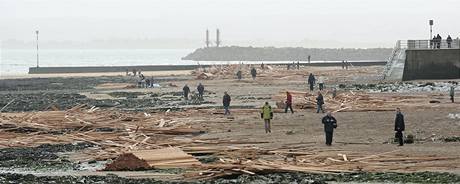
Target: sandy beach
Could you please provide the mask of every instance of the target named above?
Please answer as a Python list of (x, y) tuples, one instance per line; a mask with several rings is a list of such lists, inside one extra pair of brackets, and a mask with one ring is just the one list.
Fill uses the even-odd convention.
[[(171, 178), (190, 181), (204, 177), (209, 182), (221, 183), (226, 181), (216, 179), (223, 175), (232, 175), (239, 181), (249, 173), (257, 172), (256, 166), (269, 174), (265, 179), (254, 177), (254, 181), (267, 182), (266, 178), (279, 177), (287, 181), (289, 177), (301, 177), (321, 181), (332, 181), (327, 179), (319, 179), (317, 173), (323, 173), (339, 182), (353, 182), (364, 178), (368, 181), (381, 182), (387, 181), (402, 182), (401, 178), (411, 181), (419, 181), (403, 173), (434, 172), (439, 182), (450, 181), (458, 182), (460, 171), (459, 140), (459, 120), (454, 116), (460, 112), (459, 102), (451, 103), (445, 90), (448, 82), (419, 81), (403, 83), (381, 83), (379, 79), (383, 66), (351, 67), (348, 71), (338, 67), (302, 67), (298, 70), (288, 70), (284, 67), (272, 66), (264, 70), (257, 68), (258, 74), (255, 80), (250, 77), (248, 65), (243, 67), (243, 80), (235, 79), (236, 65), (222, 68), (208, 68), (205, 79), (199, 79), (203, 71), (143, 72), (145, 76), (154, 76), (161, 88), (135, 88), (137, 78), (120, 73), (9, 76), (1, 79), (0, 107), (6, 106), (0, 116), (1, 129), (0, 146), (4, 149), (16, 149), (39, 146), (45, 143), (64, 144), (86, 141), (97, 145), (68, 152), (62, 157), (77, 165), (88, 164), (98, 169), (103, 169), (108, 159), (113, 160), (122, 153), (139, 150), (175, 146), (199, 159), (203, 165), (181, 170), (122, 171), (115, 174), (123, 178), (153, 178), (169, 182)], [(319, 90), (309, 91), (305, 79), (311, 73), (324, 78), (326, 89), (320, 92), (326, 97), (326, 111), (332, 111), (339, 124), (335, 132), (333, 146), (324, 145), (324, 134), (321, 119), (325, 114), (315, 112), (315, 99)], [(393, 142), (395, 107), (401, 107), (407, 121), (405, 135), (412, 135), (412, 142), (400, 148)], [(272, 121), (272, 134), (265, 133), (259, 111), (266, 100), (274, 109), (274, 117)], [(198, 83), (205, 85), (204, 101), (184, 100), (182, 96), (182, 87), (187, 83), (194, 94)], [(294, 114), (284, 112), (285, 91), (292, 91)], [(222, 98), (224, 92), (228, 92), (232, 98), (230, 115), (223, 115)], [(73, 175), (106, 175), (110, 171), (72, 170)], [(339, 173), (364, 172), (370, 174), (357, 177), (329, 175), (332, 170)], [(365, 162), (348, 162), (341, 157), (344, 153), (350, 160), (383, 154)], [(37, 159), (39, 163), (45, 162), (59, 169), (63, 163)], [(224, 168), (222, 164), (231, 165), (246, 172)], [(301, 175), (280, 174), (289, 171), (305, 173)], [(64, 179), (41, 174), (51, 180), (58, 181)], [(337, 98), (333, 100), (331, 90), (337, 88)], [(205, 171), (219, 174), (215, 175), (198, 175)], [(385, 172), (402, 173), (398, 178)], [(374, 174), (380, 174), (383, 179), (372, 179)], [(67, 129), (65, 134), (49, 133)], [(127, 130), (137, 126), (140, 131), (134, 132)], [(30, 163), (17, 164), (21, 167), (30, 167)], [(83, 124), (77, 123), (71, 118), (80, 119)], [(13, 156), (8, 162), (18, 163)], [(108, 181), (106, 176), (97, 179)], [(431, 178), (422, 173), (420, 177)], [(25, 123), (17, 122), (21, 117)], [(110, 145), (104, 140), (111, 140)], [(3, 168), (10, 168), (4, 164)]]

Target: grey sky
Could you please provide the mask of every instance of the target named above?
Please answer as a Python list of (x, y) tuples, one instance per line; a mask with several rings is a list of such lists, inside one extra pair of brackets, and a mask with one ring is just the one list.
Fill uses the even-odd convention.
[(373, 47), (386, 46), (392, 46), (397, 39), (427, 39), (429, 35), (428, 19), (435, 19), (434, 33), (441, 33), (444, 38), (449, 33), (455, 37), (459, 36), (460, 26), (458, 19), (460, 15), (460, 1), (454, 0), (275, 0), (123, 0), (0, 0), (0, 39), (5, 40), (13, 39), (27, 41), (34, 39), (34, 29), (40, 29), (40, 39), (47, 41), (60, 41), (64, 40), (79, 41), (86, 41), (98, 39), (165, 39), (178, 40), (182, 39), (193, 40), (201, 44), (206, 28), (210, 28), (213, 40), (215, 28), (221, 28), (223, 44), (262, 44), (269, 45), (325, 47), (317, 42), (322, 40), (339, 47), (355, 47), (357, 43), (371, 43)]

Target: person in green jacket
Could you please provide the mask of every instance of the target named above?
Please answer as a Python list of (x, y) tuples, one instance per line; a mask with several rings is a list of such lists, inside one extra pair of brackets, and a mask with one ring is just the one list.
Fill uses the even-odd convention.
[(265, 105), (262, 107), (261, 112), (261, 118), (264, 119), (265, 128), (265, 132), (267, 133), (271, 133), (271, 128), (270, 121), (273, 117), (273, 112), (271, 107), (268, 102), (265, 102)]

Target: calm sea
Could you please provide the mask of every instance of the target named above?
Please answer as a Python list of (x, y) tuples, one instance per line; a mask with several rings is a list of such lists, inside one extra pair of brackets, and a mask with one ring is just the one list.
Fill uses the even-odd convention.
[[(180, 59), (195, 50), (193, 49), (124, 49), (120, 50), (112, 49), (64, 49), (60, 50), (52, 49), (43, 49), (39, 51), (39, 66), (44, 67), (69, 66), (124, 66), (147, 65), (178, 65), (203, 64), (236, 64), (242, 62), (246, 64), (260, 64), (262, 61), (205, 61), (185, 61)], [(0, 49), (0, 76), (17, 75), (23, 75), (28, 73), (28, 68), (37, 66), (36, 57), (36, 50), (12, 49)], [(293, 61), (263, 61), (265, 63), (289, 63)], [(321, 62), (339, 62), (337, 61), (312, 61), (312, 63)]]
[[(69, 49), (61, 50), (56, 50), (44, 49), (39, 51), (39, 66), (45, 67), (46, 66), (119, 66), (142, 65), (169, 65), (192, 64), (198, 63), (194, 61), (184, 61), (180, 59), (193, 51), (193, 49), (133, 49), (119, 50), (109, 49), (105, 50), (101, 49), (81, 50), (73, 50)], [(2, 49), (0, 52), (0, 75), (19, 75), (27, 73), (29, 67), (36, 67), (36, 50), (24, 50)]]

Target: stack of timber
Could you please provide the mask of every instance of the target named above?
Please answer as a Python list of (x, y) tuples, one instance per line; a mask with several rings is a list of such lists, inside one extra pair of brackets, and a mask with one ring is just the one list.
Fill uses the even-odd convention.
[(197, 159), (190, 155), (182, 151), (180, 148), (171, 147), (169, 148), (156, 149), (148, 150), (139, 150), (133, 151), (129, 153), (122, 154), (118, 156), (116, 160), (106, 166), (105, 170), (113, 171), (114, 170), (137, 170), (153, 168), (177, 168), (196, 167), (201, 164)]

